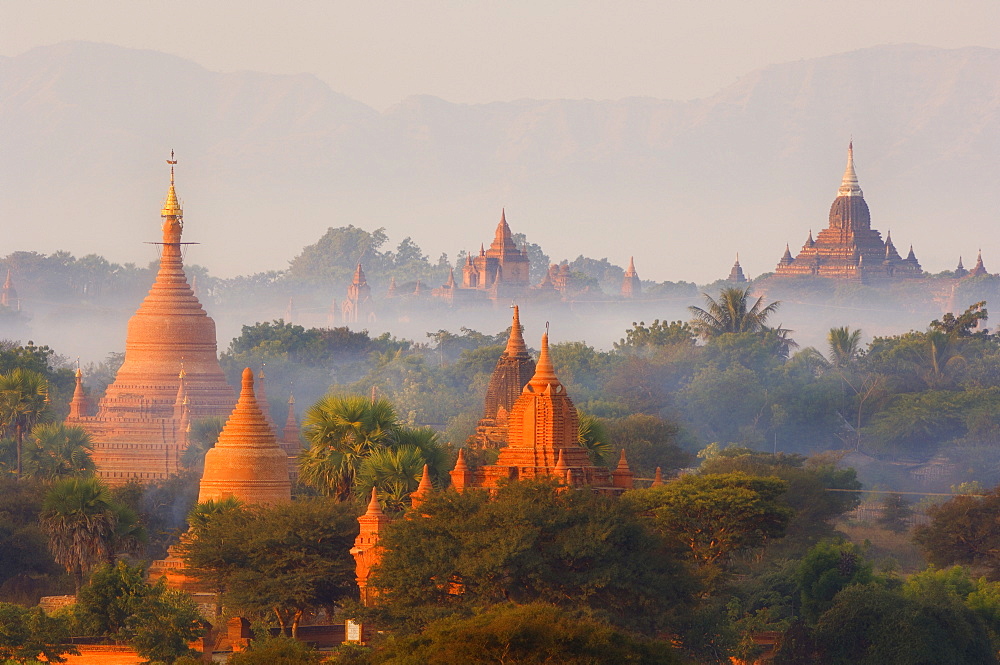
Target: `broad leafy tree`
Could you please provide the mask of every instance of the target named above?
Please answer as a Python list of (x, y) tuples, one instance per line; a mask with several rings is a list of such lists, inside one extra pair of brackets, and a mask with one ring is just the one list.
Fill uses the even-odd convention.
[(1000, 511), (1000, 487), (982, 496), (957, 496), (942, 504), (930, 508), (927, 512), (931, 519), (930, 523), (916, 527), (914, 538), (932, 564), (940, 566), (963, 564), (987, 570), (993, 579), (1000, 579), (1000, 521), (996, 518)]
[(435, 619), (451, 615), (466, 616), (497, 604), (547, 602), (571, 609), (588, 608), (614, 623), (642, 631), (678, 626), (678, 617), (689, 607), (695, 586), (676, 547), (658, 537), (638, 520), (623, 503), (586, 492), (562, 492), (556, 482), (515, 482), (498, 489), (493, 498), (484, 490), (437, 492), (421, 508), (421, 518), (396, 520), (385, 529), (381, 543), (385, 549), (383, 559), (369, 583), (380, 591), (379, 617), (389, 625), (417, 628)]
[(663, 486), (629, 492), (621, 499), (625, 504), (650, 515), (657, 529), (666, 536), (682, 544), (701, 568), (717, 567), (725, 562), (726, 557), (739, 551), (760, 547), (783, 535), (793, 512), (783, 500), (789, 484), (775, 477), (757, 477), (738, 472), (721, 474), (688, 475)]
[(640, 663), (650, 665), (671, 665), (682, 661), (669, 643), (636, 636), (585, 614), (565, 610), (556, 606), (536, 602), (522, 605), (503, 603), (475, 616), (446, 618), (433, 622), (418, 634), (398, 636), (372, 655), (372, 664), (419, 665), (450, 665), (456, 663), (472, 665), (491, 665), (497, 663), (515, 663), (527, 665), (542, 665), (552, 663), (583, 665), (595, 663)]
[(305, 613), (333, 605), (355, 594), (354, 563), (349, 551), (358, 532), (356, 504), (319, 499), (272, 507), (227, 505), (216, 505), (210, 509), (202, 508), (192, 519), (192, 538), (182, 545), (183, 556), (193, 575), (223, 592), (223, 603), (231, 609), (261, 618), (272, 617), (294, 637)]
[(66, 655), (78, 653), (77, 648), (70, 643), (70, 634), (65, 620), (48, 617), (40, 608), (29, 608), (7, 603), (0, 603), (0, 658), (5, 663), (36, 664), (40, 655), (49, 663), (60, 663), (66, 660)]

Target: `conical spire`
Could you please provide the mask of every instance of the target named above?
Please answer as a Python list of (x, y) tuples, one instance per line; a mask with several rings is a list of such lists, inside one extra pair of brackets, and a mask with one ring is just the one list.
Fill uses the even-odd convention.
[(167, 195), (161, 211), (161, 216), (165, 218), (174, 217), (180, 219), (183, 215), (182, 210), (179, 204), (175, 189), (175, 166), (178, 162), (174, 157), (174, 151), (171, 149), (171, 156), (167, 163), (170, 164), (170, 182)]
[(634, 257), (630, 255), (630, 259), (628, 267), (625, 274), (631, 276), (636, 274), (636, 269), (634, 263)]
[(863, 196), (862, 190), (860, 189), (857, 176), (854, 165), (853, 150), (853, 141), (849, 143), (847, 163), (841, 185), (838, 191), (838, 196)]
[(256, 385), (256, 395), (258, 404), (268, 423), (273, 426), (275, 424), (271, 416), (270, 409), (270, 404), (266, 392), (266, 376), (264, 367), (262, 363), (261, 369), (258, 375)]
[(433, 487), (430, 478), (429, 467), (426, 463), (423, 468), (422, 476), (417, 489), (411, 493), (411, 506), (416, 509), (425, 502), (432, 491)]
[(13, 285), (12, 282), (12, 273), (10, 268), (8, 267), (5, 281), (3, 285), (3, 290), (7, 290), (11, 289)]
[(519, 307), (512, 304), (513, 314), (511, 329), (505, 352), (509, 356), (520, 355), (526, 353), (526, 348), (519, 319)]
[(550, 389), (555, 393), (562, 386), (555, 374), (549, 351), (548, 332), (546, 331), (542, 337), (540, 354), (536, 366), (535, 372), (525, 389), (527, 390), (530, 385), (536, 392), (540, 392)]
[(806, 245), (811, 248), (815, 245), (815, 241), (813, 237), (812, 231), (810, 228), (807, 240)]
[(512, 237), (512, 233), (505, 217), (505, 209), (502, 208), (501, 220), (499, 222), (495, 234), (494, 245), (500, 245), (513, 244)]
[(230, 495), (248, 504), (263, 504), (288, 503), (291, 499), (291, 488), (285, 452), (278, 446), (274, 432), (257, 403), (254, 388), (254, 373), (249, 367), (242, 372), (241, 391), (239, 400), (222, 430), (214, 447), (207, 452), (198, 502), (222, 499)]
[(916, 259), (912, 244), (909, 247), (908, 256), (907, 254), (906, 260), (911, 261), (915, 261)]
[(653, 487), (662, 486), (664, 483), (662, 476), (662, 472), (661, 467), (656, 467), (654, 478), (651, 486)]
[(361, 285), (366, 283), (366, 277), (363, 271), (360, 260), (357, 265), (356, 270), (353, 277), (352, 283), (355, 285)]
[(633, 489), (633, 474), (627, 462), (625, 448), (621, 450), (619, 462), (615, 470), (612, 472), (613, 486), (624, 489)]
[(293, 444), (296, 448), (299, 444), (299, 426), (295, 414), (294, 406), (295, 404), (294, 396), (290, 395), (288, 401), (288, 406), (286, 420), (282, 433), (282, 437), (283, 441), (286, 445), (286, 452)]
[(568, 468), (565, 461), (564, 457), (564, 453), (563, 449), (559, 449), (558, 457), (556, 464), (554, 468), (555, 475), (560, 476), (564, 476)]
[(459, 447), (456, 463), (454, 469), (449, 473), (451, 480), (452, 486), (456, 491), (461, 492), (466, 488), (472, 486), (473, 476), (466, 463), (464, 457), (464, 449)]
[(792, 260), (792, 256), (790, 252), (790, 248), (787, 242), (786, 244), (786, 249), (783, 255), (782, 259)]
[(89, 409), (88, 401), (82, 385), (82, 370), (78, 367), (75, 373), (75, 386), (73, 395), (70, 405), (69, 421), (87, 417)]
[(377, 489), (373, 486), (369, 503), (365, 515), (375, 517), (383, 515), (380, 505), (377, 493)]
[(450, 268), (449, 275), (446, 285), (447, 288), (454, 288), (456, 284), (454, 272), (454, 268)]

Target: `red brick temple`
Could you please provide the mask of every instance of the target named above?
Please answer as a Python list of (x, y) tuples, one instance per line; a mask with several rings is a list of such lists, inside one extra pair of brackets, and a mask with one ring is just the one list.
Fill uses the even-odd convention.
[(96, 409), (96, 414), (91, 416), (81, 387), (75, 394), (67, 424), (78, 425), (90, 433), (93, 443), (93, 457), (100, 477), (111, 484), (120, 484), (132, 479), (153, 480), (166, 478), (180, 469), (180, 458), (187, 445), (187, 430), (192, 419), (229, 415), (235, 401), (234, 392), (226, 381), (218, 360), (215, 322), (207, 314), (189, 286), (183, 267), (181, 251), (182, 247), (183, 213), (176, 194), (174, 182), (175, 160), (171, 159), (170, 185), (161, 213), (163, 220), (160, 265), (156, 278), (148, 294), (128, 324), (124, 362)]

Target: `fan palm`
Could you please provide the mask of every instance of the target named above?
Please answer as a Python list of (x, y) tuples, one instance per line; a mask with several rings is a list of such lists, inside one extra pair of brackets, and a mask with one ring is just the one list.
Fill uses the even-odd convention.
[(112, 551), (112, 542), (117, 525), (118, 515), (114, 507), (109, 490), (100, 480), (94, 477), (66, 479), (55, 483), (44, 499), (40, 519), (42, 526), (49, 538), (49, 547), (56, 562), (65, 567), (74, 578), (77, 592), (82, 585), (84, 577), (94, 566), (108, 560)]
[(731, 287), (722, 289), (717, 300), (704, 293), (707, 308), (692, 306), (688, 308), (694, 316), (692, 326), (703, 339), (729, 333), (760, 332), (766, 329), (767, 319), (780, 307), (780, 301), (776, 301), (764, 306), (762, 295), (750, 306), (750, 288)]
[(408, 445), (395, 448), (382, 448), (372, 451), (362, 463), (359, 469), (355, 486), (355, 494), (363, 499), (366, 495), (370, 495), (373, 487), (377, 488), (382, 504), (390, 510), (401, 510), (405, 508), (410, 494), (417, 489), (426, 460), (419, 448)]
[(24, 449), (23, 454), (25, 470), (28, 475), (45, 480), (53, 480), (70, 476), (85, 476), (93, 473), (96, 467), (91, 457), (92, 447), (90, 435), (80, 427), (66, 425), (59, 423), (41, 423), (32, 428), (29, 443)]
[(45, 377), (38, 372), (17, 368), (0, 376), (0, 425), (15, 439), (17, 454), (17, 475), (20, 479), (22, 472), (22, 454), (24, 437), (42, 417), (46, 411), (48, 391)]
[(373, 400), (357, 395), (327, 395), (306, 410), (303, 419), (303, 435), (309, 446), (300, 459), (302, 481), (326, 493), (345, 499), (349, 497), (359, 465), (371, 451), (381, 446), (392, 445), (399, 428), (398, 418), (391, 403), (384, 399)]
[(615, 449), (611, 442), (610, 434), (603, 420), (596, 416), (578, 411), (579, 420), (578, 433), (578, 441), (587, 451), (591, 461), (594, 465), (603, 466), (614, 458)]
[(860, 350), (861, 337), (862, 333), (860, 329), (851, 330), (848, 326), (830, 329), (828, 336), (830, 363), (836, 367), (844, 367), (852, 363), (857, 357)]

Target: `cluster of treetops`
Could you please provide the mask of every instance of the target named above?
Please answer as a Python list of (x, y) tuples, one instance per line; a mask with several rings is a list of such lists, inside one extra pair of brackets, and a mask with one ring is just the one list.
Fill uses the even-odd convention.
[[(340, 663), (486, 663), (504, 656), (522, 662), (708, 663), (755, 657), (767, 635), (777, 644), (777, 663), (993, 663), (1000, 648), (1000, 490), (966, 493), (927, 509), (928, 521), (913, 528), (902, 496), (886, 496), (876, 528), (918, 548), (922, 559), (904, 569), (877, 549), (845, 539), (862, 483), (820, 446), (912, 454), (989, 448), (995, 428), (1000, 341), (987, 331), (984, 302), (931, 323), (927, 331), (876, 339), (862, 349), (858, 330), (834, 329), (827, 354), (797, 348), (789, 330), (768, 325), (779, 304), (750, 299), (746, 289), (727, 289), (692, 311), (692, 322), (635, 324), (609, 354), (576, 342), (552, 346), (555, 369), (585, 413), (579, 435), (595, 463), (611, 463), (622, 445), (639, 476), (686, 466), (689, 472), (662, 486), (631, 490), (618, 499), (563, 488), (555, 481), (513, 483), (494, 493), (447, 489), (457, 439), (418, 424), (426, 409), (460, 408), (445, 432), (475, 424), (485, 383), (507, 335), (438, 331), (427, 346), (340, 329), (308, 330), (278, 322), (247, 327), (223, 357), (230, 371), (249, 358), (267, 358), (269, 375), (308, 366), (358, 376), (359, 395), (340, 385), (304, 410), (299, 480), (292, 505), (268, 508), (228, 501), (195, 505), (201, 453), (214, 442), (220, 422), (200, 421), (185, 462), (190, 471), (161, 483), (108, 488), (94, 477), (86, 433), (60, 424), (73, 379), (49, 348), (10, 344), (0, 349), (0, 423), (7, 437), (0, 448), (0, 598), (0, 657), (26, 663), (42, 652), (51, 661), (71, 649), (69, 635), (128, 642), (153, 661), (186, 662), (188, 641), (208, 630), (190, 597), (143, 577), (143, 566), (177, 541), (191, 574), (221, 594), (223, 613), (259, 621), (261, 638), (243, 658), (313, 663), (318, 656), (297, 643), (265, 637), (270, 622), (292, 636), (304, 621), (356, 619), (384, 630), (371, 645), (325, 655)], [(370, 583), (380, 601), (370, 608), (357, 605), (351, 546), (372, 487), (386, 512), (400, 516), (380, 533), (385, 554)], [(50, 616), (32, 606), (39, 597), (77, 589), (78, 603)], [(437, 491), (415, 512), (406, 509), (426, 463)], [(784, 445), (798, 430), (808, 455), (765, 451), (775, 431)], [(912, 418), (922, 439), (902, 440), (897, 430)]]

